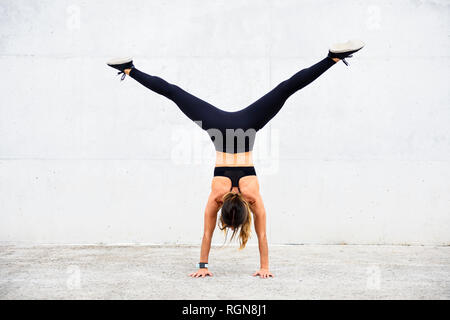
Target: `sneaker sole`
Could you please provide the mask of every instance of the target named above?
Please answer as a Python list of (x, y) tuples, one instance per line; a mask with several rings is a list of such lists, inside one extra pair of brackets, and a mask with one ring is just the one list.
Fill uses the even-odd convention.
[(364, 47), (365, 43), (363, 41), (357, 40), (351, 40), (344, 43), (338, 43), (334, 44), (329, 48), (330, 52), (335, 53), (343, 53), (351, 51), (355, 51), (359, 50)]
[(107, 62), (108, 65), (118, 65), (128, 63), (132, 61), (132, 58), (130, 57), (125, 58), (113, 59)]

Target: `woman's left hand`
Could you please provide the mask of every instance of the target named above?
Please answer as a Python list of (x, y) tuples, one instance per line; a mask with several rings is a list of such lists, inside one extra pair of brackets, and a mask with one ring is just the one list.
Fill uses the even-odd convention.
[(268, 269), (260, 269), (260, 270), (254, 273), (253, 276), (258, 276), (259, 274), (260, 278), (265, 278), (274, 277), (274, 276), (271, 272), (270, 273)]

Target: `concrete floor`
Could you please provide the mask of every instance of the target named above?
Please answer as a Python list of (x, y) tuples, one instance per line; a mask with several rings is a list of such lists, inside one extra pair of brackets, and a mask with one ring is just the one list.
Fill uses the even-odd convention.
[(276, 277), (272, 279), (262, 279), (250, 276), (258, 268), (259, 258), (257, 247), (251, 246), (240, 252), (234, 247), (212, 247), (210, 261), (213, 277), (198, 279), (191, 278), (186, 275), (193, 271), (199, 255), (199, 247), (191, 246), (35, 246), (31, 247), (13, 246), (0, 246), (0, 299), (450, 299), (450, 247), (404, 246), (299, 245), (295, 246), (270, 246), (271, 268)]

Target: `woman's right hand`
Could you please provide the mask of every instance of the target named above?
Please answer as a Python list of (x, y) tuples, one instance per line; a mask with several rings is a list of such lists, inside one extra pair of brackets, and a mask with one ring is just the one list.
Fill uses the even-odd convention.
[(193, 273), (189, 274), (189, 276), (194, 277), (200, 277), (213, 276), (213, 274), (206, 268), (200, 268), (198, 271)]

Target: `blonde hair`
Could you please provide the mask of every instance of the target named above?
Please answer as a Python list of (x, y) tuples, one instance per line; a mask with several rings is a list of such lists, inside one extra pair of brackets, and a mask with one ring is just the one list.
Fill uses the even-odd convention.
[[(243, 249), (248, 241), (251, 235), (251, 220), (252, 220), (250, 207), (247, 201), (243, 198), (241, 194), (239, 193), (228, 192), (228, 193), (224, 195), (223, 200), (224, 204), (227, 201), (237, 201), (242, 203), (246, 212), (246, 218), (244, 222), (239, 226), (234, 228), (230, 241), (232, 240), (239, 229), (240, 229), (239, 236), (239, 240), (240, 246), (239, 250)], [(229, 226), (225, 223), (224, 224), (222, 213), (219, 220), (218, 226), (220, 230), (224, 231), (225, 235), (225, 243), (228, 234), (228, 230)]]

